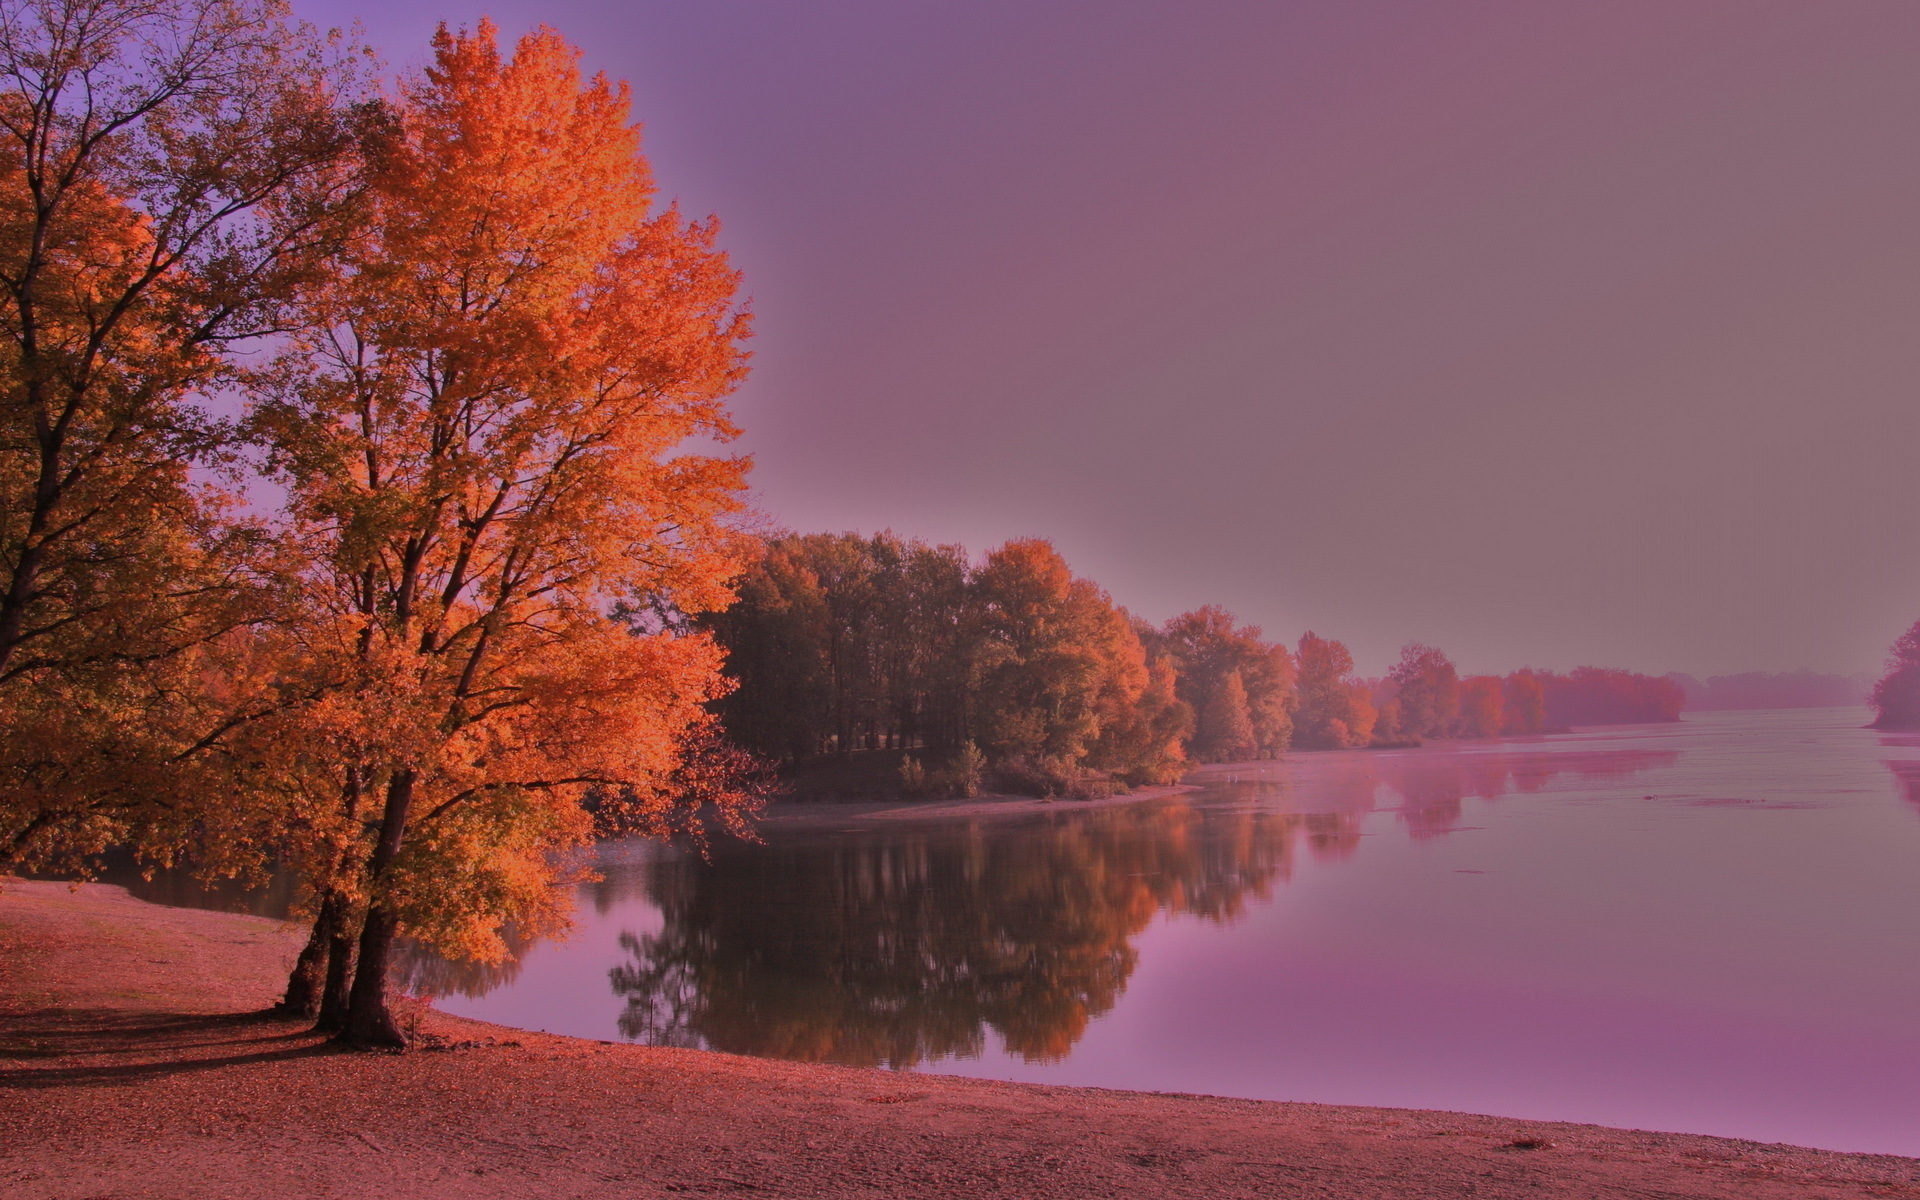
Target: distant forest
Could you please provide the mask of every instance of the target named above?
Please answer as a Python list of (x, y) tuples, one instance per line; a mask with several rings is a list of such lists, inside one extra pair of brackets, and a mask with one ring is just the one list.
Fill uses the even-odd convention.
[(773, 535), (741, 582), (737, 604), (698, 620), (723, 645), (736, 689), (715, 705), (735, 741), (790, 768), (859, 751), (897, 751), (899, 789), (911, 794), (970, 795), (985, 787), (1037, 795), (1090, 795), (1178, 778), (1192, 763), (1271, 758), (1287, 750), (1414, 746), (1424, 739), (1535, 733), (1568, 726), (1678, 720), (1685, 694), (1673, 680), (1596, 667), (1461, 677), (1445, 653), (1412, 643), (1383, 678), (1359, 678), (1347, 646), (1309, 631), (1289, 647), (1221, 608), (1206, 605), (1156, 626), (1128, 613), (1094, 582), (1076, 577), (1049, 541), (1012, 540), (976, 561), (964, 548), (878, 534)]
[(1754, 672), (1710, 677), (1703, 681), (1685, 673), (1671, 673), (1665, 677), (1681, 687), (1685, 695), (1685, 709), (1695, 711), (1859, 706), (1866, 704), (1875, 679), (1865, 671), (1851, 675), (1824, 674), (1803, 670), (1794, 672)]

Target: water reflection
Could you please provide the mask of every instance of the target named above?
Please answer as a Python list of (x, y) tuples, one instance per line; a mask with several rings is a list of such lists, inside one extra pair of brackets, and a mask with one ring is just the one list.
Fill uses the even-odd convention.
[(1392, 810), (1411, 837), (1421, 840), (1458, 830), (1464, 803), (1471, 798), (1491, 802), (1512, 794), (1539, 794), (1557, 778), (1592, 784), (1617, 783), (1638, 774), (1677, 764), (1679, 751), (1643, 748), (1538, 750), (1498, 746), (1446, 746), (1408, 751), (1347, 753), (1302, 757), (1235, 778), (1251, 779), (1267, 789), (1262, 801), (1309, 814), (1314, 851), (1322, 858), (1339, 859), (1356, 850), (1362, 819), (1371, 812)]
[(1493, 802), (1508, 794), (1538, 794), (1557, 776), (1569, 775), (1590, 783), (1617, 782), (1643, 772), (1677, 764), (1678, 751), (1634, 749), (1534, 753), (1476, 750), (1379, 755), (1379, 772), (1382, 782), (1402, 799), (1399, 815), (1409, 834), (1418, 841), (1458, 830), (1465, 800), (1470, 798)]
[(639, 873), (611, 870), (595, 901), (602, 906), (639, 878), (664, 921), (660, 932), (621, 935), (626, 960), (610, 970), (613, 990), (625, 1001), (618, 1029), (628, 1039), (806, 1061), (907, 1066), (942, 1057), (980, 1055), (990, 1030), (1010, 1053), (1032, 1063), (1066, 1056), (1092, 1021), (1113, 1008), (1137, 965), (1133, 939), (1162, 911), (1227, 924), (1289, 877), (1297, 851), (1334, 861), (1356, 853), (1367, 815), (1387, 803), (1416, 838), (1457, 829), (1464, 799), (1540, 789), (1556, 774), (1615, 780), (1678, 760), (1675, 751), (1624, 750), (1577, 753), (1482, 752), (1328, 756), (1207, 790), (1191, 802), (1089, 810), (1027, 821), (980, 821), (957, 827), (856, 830), (718, 850), (710, 861), (681, 856)]
[[(1884, 765), (1891, 773), (1905, 800), (1916, 809), (1920, 809), (1920, 758), (1897, 758), (1884, 760)], [(1879, 736), (1879, 742), (1884, 747), (1912, 751), (1920, 751), (1920, 734), (1908, 733), (1890, 733)]]
[(664, 863), (650, 875), (651, 897), (666, 921), (659, 934), (622, 936), (629, 960), (611, 971), (613, 990), (627, 1002), (618, 1024), (625, 1038), (809, 1061), (906, 1066), (942, 1056), (979, 1054), (988, 1029), (1029, 1062), (1063, 1057), (1093, 1019), (1112, 1009), (1136, 964), (1130, 940), (1161, 910), (1227, 922), (1284, 876), (1298, 816), (1272, 812), (1207, 812), (1184, 803), (929, 831), (875, 832), (805, 840)]
[(1912, 760), (1890, 760), (1885, 764), (1893, 774), (1907, 802), (1920, 810), (1920, 761)]

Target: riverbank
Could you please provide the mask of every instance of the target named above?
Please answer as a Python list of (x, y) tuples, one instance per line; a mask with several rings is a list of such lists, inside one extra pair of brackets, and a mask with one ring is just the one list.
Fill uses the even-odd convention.
[(1474, 1197), (1920, 1197), (1920, 1160), (1479, 1116), (1031, 1086), (787, 1063), (530, 1034), (420, 1010), (414, 1018), (440, 1049), (392, 1056), (335, 1052), (295, 1023), (263, 1016), (299, 943), (299, 931), (259, 918), (146, 905), (117, 888), (9, 881), (0, 895), (0, 1196), (66, 1200), (148, 1197), (646, 1197), (685, 1193), (817, 1197), (911, 1196)]
[(1162, 800), (1199, 790), (1199, 785), (1175, 784), (1140, 788), (1096, 799), (1045, 798), (993, 793), (963, 799), (912, 801), (890, 800), (819, 800), (775, 802), (755, 824), (779, 828), (839, 827), (849, 821), (879, 820), (888, 822), (1002, 817), (1123, 806)]

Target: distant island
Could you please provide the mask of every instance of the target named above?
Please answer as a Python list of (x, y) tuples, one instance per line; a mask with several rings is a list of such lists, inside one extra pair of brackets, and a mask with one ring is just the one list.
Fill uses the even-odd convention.
[(976, 559), (964, 548), (883, 534), (778, 534), (765, 538), (739, 584), (736, 604), (690, 619), (720, 645), (736, 688), (714, 703), (723, 727), (739, 746), (780, 769), (806, 795), (970, 796), (983, 791), (1089, 799), (1176, 780), (1194, 764), (1274, 758), (1286, 751), (1413, 747), (1426, 740), (1532, 734), (1585, 725), (1676, 721), (1686, 696), (1673, 680), (1601, 667), (1464, 676), (1441, 650), (1411, 642), (1384, 676), (1362, 678), (1346, 645), (1308, 630), (1292, 645), (1272, 640), (1222, 607), (1205, 605), (1156, 625), (1130, 613), (1092, 580), (1076, 577), (1050, 541), (1013, 540)]

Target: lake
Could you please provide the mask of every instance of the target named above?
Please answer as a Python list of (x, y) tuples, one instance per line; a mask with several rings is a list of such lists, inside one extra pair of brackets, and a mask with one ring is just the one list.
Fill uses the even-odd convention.
[(444, 992), (443, 1009), (504, 1024), (588, 1037), (1033, 1082), (1490, 1113), (1920, 1155), (1920, 738), (1866, 731), (1863, 708), (1690, 714), (1680, 723), (1394, 751), (1297, 754), (1284, 761), (1214, 770), (1197, 792), (1107, 808), (1062, 802), (1036, 814), (939, 820), (851, 819), (768, 829), (765, 845), (717, 842), (709, 859), (636, 842), (603, 846), (599, 882), (579, 890), (578, 928), (568, 942), (533, 945), (505, 969), (417, 963), (413, 986)]

